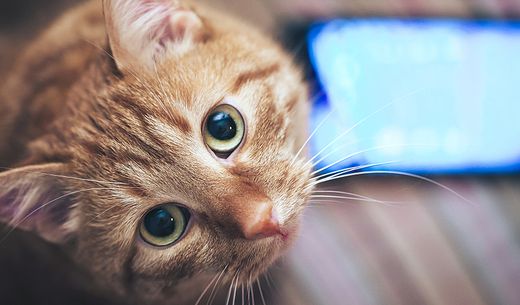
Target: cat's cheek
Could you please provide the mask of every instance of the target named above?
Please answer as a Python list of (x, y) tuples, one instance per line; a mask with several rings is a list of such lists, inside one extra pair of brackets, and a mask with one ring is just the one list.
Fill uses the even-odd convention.
[(176, 302), (175, 304), (184, 305), (191, 305), (196, 303), (198, 297), (203, 293), (205, 287), (207, 287), (208, 283), (217, 276), (217, 273), (211, 273), (200, 273), (182, 281), (175, 287), (174, 293)]
[(186, 278), (179, 279), (172, 282), (162, 279), (140, 278), (135, 279), (133, 290), (134, 295), (140, 300), (135, 304), (152, 304), (161, 305), (172, 304), (172, 300), (175, 300), (175, 305), (194, 305), (198, 297), (202, 294), (203, 290), (207, 285), (217, 274), (215, 273), (197, 273), (196, 275)]

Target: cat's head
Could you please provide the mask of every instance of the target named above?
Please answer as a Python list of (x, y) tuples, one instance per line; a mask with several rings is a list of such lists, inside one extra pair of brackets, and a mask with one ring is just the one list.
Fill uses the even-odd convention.
[(133, 293), (160, 297), (181, 293), (176, 285), (198, 274), (224, 274), (223, 278), (230, 280), (235, 277), (242, 281), (254, 279), (285, 251), (295, 237), (300, 216), (310, 191), (310, 166), (300, 151), (306, 139), (308, 106), (306, 89), (299, 72), (279, 47), (249, 27), (210, 11), (166, 0), (104, 1), (105, 19), (112, 59), (107, 70), (98, 61), (77, 85), (68, 103), (70, 107), (65, 117), (58, 120), (47, 137), (34, 143), (32, 160), (47, 160), (60, 162), (35, 164), (0, 174), (1, 184), (9, 187), (0, 192), (0, 216), (21, 228), (34, 231), (50, 241), (71, 245), (78, 260), (97, 275), (123, 290), (130, 289)]

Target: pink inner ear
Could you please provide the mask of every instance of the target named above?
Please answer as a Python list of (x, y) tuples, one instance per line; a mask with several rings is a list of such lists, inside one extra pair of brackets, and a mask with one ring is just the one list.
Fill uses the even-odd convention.
[[(5, 222), (15, 222), (12, 224), (15, 224), (22, 219), (24, 219), (23, 223), (20, 223), (20, 227), (27, 228), (32, 226), (36, 223), (46, 223), (53, 224), (53, 226), (58, 227), (67, 221), (68, 217), (70, 202), (69, 198), (64, 197), (61, 192), (54, 190), (47, 190), (47, 192), (38, 194), (33, 205), (25, 207), (23, 211), (19, 210), (22, 208), (21, 204), (25, 195), (24, 193), (17, 189), (13, 190), (0, 196), (0, 219)], [(16, 214), (20, 219), (15, 219)]]
[(199, 17), (192, 11), (179, 8), (172, 12), (169, 22), (169, 30), (172, 40), (180, 40), (185, 39), (189, 37), (195, 41), (198, 41), (201, 37), (203, 25)]
[(71, 196), (64, 196), (66, 190), (64, 184), (56, 177), (50, 175), (57, 174), (62, 175), (65, 171), (65, 165), (60, 163), (48, 163), (50, 164), (34, 165), (28, 166), (7, 171), (0, 174), (0, 221), (17, 227), (24, 230), (35, 232), (46, 239), (53, 241), (64, 241), (67, 236), (72, 232), (71, 227), (64, 226), (69, 220), (71, 209), (73, 202)]
[(151, 23), (155, 25), (150, 29), (150, 37), (158, 42), (160, 46), (164, 46), (170, 42), (181, 41), (185, 39), (191, 39), (196, 42), (202, 33), (202, 23), (199, 17), (192, 11), (179, 7), (175, 7), (173, 3), (169, 1), (153, 0), (142, 0), (136, 9), (134, 23), (144, 16), (149, 15), (151, 19), (157, 18)]
[(188, 8), (179, 5), (180, 1), (170, 0), (104, 0), (104, 4), (109, 40), (118, 68), (124, 70), (132, 67), (143, 66), (147, 68), (152, 68), (154, 64), (170, 55), (179, 55), (189, 51), (204, 38), (205, 31), (204, 26), (199, 16), (193, 11)]

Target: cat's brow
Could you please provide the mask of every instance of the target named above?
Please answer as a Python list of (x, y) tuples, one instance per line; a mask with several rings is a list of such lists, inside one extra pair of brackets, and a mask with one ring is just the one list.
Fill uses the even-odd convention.
[(237, 92), (244, 84), (255, 80), (264, 79), (275, 73), (279, 71), (280, 67), (281, 66), (277, 63), (271, 65), (264, 68), (246, 71), (239, 74), (236, 79), (232, 88), (233, 92)]
[(145, 126), (145, 114), (151, 113), (159, 117), (165, 121), (170, 123), (184, 133), (188, 133), (192, 131), (189, 123), (187, 119), (179, 112), (173, 109), (151, 109), (147, 107), (142, 103), (138, 103), (133, 99), (129, 97), (120, 94), (116, 94), (111, 97), (115, 102), (129, 110), (134, 114), (135, 118), (140, 120), (142, 123), (141, 125)]
[(172, 124), (171, 125), (177, 128), (181, 131), (186, 134), (192, 132), (191, 126), (188, 121), (186, 117), (185, 117), (178, 111), (172, 109), (172, 110), (168, 111), (155, 113), (155, 115), (161, 117), (163, 120), (168, 121)]

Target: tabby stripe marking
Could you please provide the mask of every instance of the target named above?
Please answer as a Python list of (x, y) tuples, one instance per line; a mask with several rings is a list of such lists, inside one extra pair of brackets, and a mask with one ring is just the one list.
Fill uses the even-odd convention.
[(263, 69), (248, 71), (244, 72), (240, 74), (235, 81), (231, 91), (236, 92), (246, 83), (257, 80), (264, 79), (279, 71), (281, 66), (278, 64), (274, 64)]

